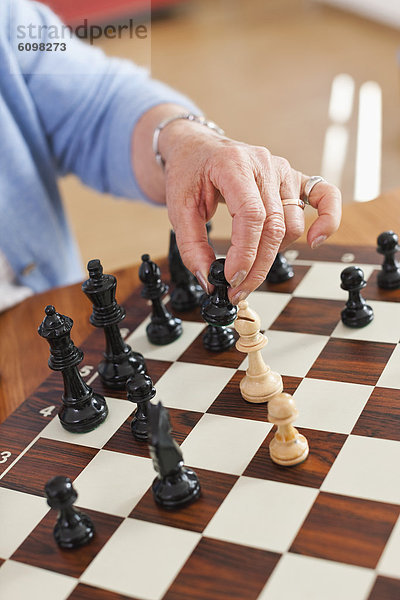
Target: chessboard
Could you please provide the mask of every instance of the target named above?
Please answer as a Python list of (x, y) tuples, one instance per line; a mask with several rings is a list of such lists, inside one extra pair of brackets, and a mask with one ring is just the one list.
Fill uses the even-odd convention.
[[(104, 389), (95, 370), (104, 349), (104, 332), (96, 329), (82, 346), (85, 356), (80, 368), (85, 381), (106, 397), (110, 415), (100, 427), (87, 434), (70, 434), (62, 428), (57, 417), (62, 391), (62, 374), (54, 372), (0, 427), (0, 597), (5, 600), (35, 599), (40, 600), (285, 600), (292, 597), (302, 600), (393, 600), (400, 597), (400, 290), (380, 291), (376, 282), (382, 258), (371, 247), (325, 246), (315, 251), (299, 244), (285, 254), (296, 272), (293, 278), (282, 284), (265, 283), (249, 297), (249, 304), (258, 314), (269, 341), (263, 352), (265, 362), (283, 376), (284, 390), (293, 395), (300, 415), (294, 425), (308, 438), (310, 453), (306, 461), (294, 467), (281, 467), (270, 460), (268, 447), (275, 429), (267, 419), (267, 405), (245, 403), (238, 388), (248, 360), (234, 348), (219, 354), (205, 351), (201, 340), (206, 326), (197, 310), (180, 316), (183, 321), (183, 336), (167, 346), (151, 346), (144, 331), (151, 311), (137, 289), (124, 304), (127, 314), (121, 333), (134, 350), (142, 353), (157, 391), (157, 397), (169, 410), (173, 433), (182, 450), (186, 466), (194, 468), (202, 485), (201, 499), (178, 511), (166, 511), (155, 504), (150, 487), (155, 474), (147, 445), (133, 439), (129, 424), (135, 407), (123, 393)], [(54, 475), (70, 476), (79, 495), (76, 505), (91, 518), (97, 531), (93, 542), (77, 550), (60, 550), (51, 534), (57, 517), (44, 498), (44, 484)], [(351, 263), (362, 267), (368, 284), (362, 293), (374, 310), (375, 320), (363, 329), (350, 329), (341, 324), (340, 313), (348, 296), (340, 287), (340, 272)], [(164, 279), (168, 278), (166, 262), (161, 264)]]

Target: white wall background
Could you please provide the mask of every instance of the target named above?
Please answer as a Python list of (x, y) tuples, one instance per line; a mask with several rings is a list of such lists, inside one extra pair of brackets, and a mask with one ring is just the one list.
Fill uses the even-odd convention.
[(400, 28), (400, 0), (318, 0), (318, 1), (336, 6), (340, 8), (361, 14), (366, 17), (385, 23), (392, 26)]

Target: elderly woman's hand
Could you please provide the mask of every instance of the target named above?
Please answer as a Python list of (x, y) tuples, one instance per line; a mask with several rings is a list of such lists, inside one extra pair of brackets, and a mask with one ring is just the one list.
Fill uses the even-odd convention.
[[(302, 207), (294, 205), (282, 206), (282, 199), (297, 199), (302, 196), (308, 177), (293, 169), (287, 160), (273, 155), (264, 147), (252, 146), (217, 135), (199, 124), (177, 121), (168, 125), (160, 138), (160, 150), (165, 162), (166, 190), (166, 201), (170, 220), (175, 230), (179, 249), (184, 263), (197, 277), (203, 287), (207, 289), (207, 275), (211, 263), (215, 258), (214, 253), (207, 241), (206, 224), (214, 215), (219, 200), (223, 199), (232, 217), (232, 229), (231, 244), (226, 258), (225, 274), (232, 287), (230, 297), (236, 303), (243, 299), (263, 282), (278, 251), (296, 240), (304, 232), (304, 217)], [(318, 216), (308, 231), (307, 240), (312, 248), (317, 247), (338, 228), (341, 216), (341, 195), (338, 188), (322, 180), (312, 188), (309, 197), (310, 204), (317, 210)]]

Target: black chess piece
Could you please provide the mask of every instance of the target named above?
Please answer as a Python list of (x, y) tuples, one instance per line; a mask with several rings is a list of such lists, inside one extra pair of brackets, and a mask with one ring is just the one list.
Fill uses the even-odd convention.
[(155, 396), (156, 392), (151, 379), (147, 374), (140, 374), (132, 378), (127, 381), (127, 394), (128, 400), (137, 404), (137, 408), (131, 422), (131, 431), (136, 440), (145, 441), (149, 439), (148, 426), (148, 419), (150, 403), (150, 400)]
[(171, 343), (179, 337), (182, 333), (182, 323), (180, 319), (172, 316), (163, 303), (161, 299), (167, 292), (169, 288), (166, 284), (161, 281), (161, 275), (159, 267), (151, 260), (147, 253), (142, 256), (142, 264), (139, 270), (139, 277), (144, 285), (141, 293), (142, 297), (151, 300), (153, 309), (151, 317), (151, 321), (146, 330), (147, 335), (150, 342), (157, 345), (163, 345)]
[(90, 317), (90, 323), (96, 327), (103, 328), (106, 340), (106, 349), (103, 354), (104, 358), (98, 365), (98, 372), (103, 383), (108, 387), (114, 389), (123, 389), (126, 385), (127, 380), (138, 373), (145, 372), (145, 364), (143, 356), (139, 353), (133, 351), (131, 347), (123, 341), (118, 324), (126, 317), (125, 309), (117, 303), (115, 297), (117, 281), (113, 275), (103, 274), (103, 268), (99, 260), (90, 260), (87, 266), (90, 278), (82, 284), (82, 290), (92, 303), (94, 311)]
[(400, 265), (394, 256), (400, 249), (398, 242), (398, 235), (392, 231), (387, 231), (380, 234), (377, 239), (377, 252), (384, 255), (384, 259), (381, 270), (378, 274), (377, 281), (379, 287), (383, 289), (387, 289), (391, 290), (400, 288)]
[(202, 339), (203, 339), (203, 344), (205, 349), (209, 351), (216, 352), (222, 352), (234, 346), (236, 340), (232, 329), (227, 327), (208, 325)]
[(167, 409), (160, 402), (156, 405), (150, 405), (150, 452), (154, 467), (158, 474), (152, 485), (153, 495), (156, 503), (167, 509), (175, 509), (183, 507), (199, 498), (201, 491), (200, 483), (196, 474), (193, 470), (184, 467), (181, 449), (171, 435), (171, 426)]
[(171, 293), (171, 305), (174, 310), (180, 312), (186, 312), (192, 310), (198, 306), (204, 294), (204, 291), (193, 274), (187, 269), (182, 260), (180, 254), (176, 241), (175, 231), (171, 230), (170, 237), (169, 253), (168, 257), (171, 280), (174, 285), (174, 289)]
[(57, 476), (48, 481), (45, 487), (45, 491), (48, 505), (52, 508), (59, 510), (58, 518), (53, 531), (54, 538), (59, 546), (64, 549), (72, 549), (80, 547), (90, 542), (93, 538), (95, 534), (94, 526), (90, 518), (73, 507), (73, 503), (77, 500), (77, 494), (73, 486), (70, 478), (62, 476)]
[(225, 278), (224, 271), (225, 259), (219, 258), (211, 264), (208, 280), (214, 287), (214, 291), (209, 295), (205, 295), (202, 302), (201, 311), (201, 315), (208, 324), (219, 327), (232, 324), (237, 315), (237, 307), (231, 303), (228, 297), (228, 290), (229, 284)]
[(72, 319), (56, 312), (55, 307), (50, 305), (45, 308), (46, 316), (38, 329), (39, 334), (48, 341), (50, 348), (50, 357), (48, 363), (50, 368), (55, 371), (61, 371), (64, 382), (64, 393), (62, 397), (62, 405), (59, 411), (59, 418), (62, 425), (66, 430), (76, 433), (82, 433), (90, 431), (97, 427), (106, 419), (108, 412), (107, 404), (103, 396), (95, 392), (84, 382), (77, 368), (83, 358), (83, 352), (75, 346), (70, 336), (73, 323)]
[(341, 272), (341, 288), (349, 292), (349, 298), (344, 309), (341, 313), (342, 322), (348, 327), (359, 328), (364, 327), (372, 321), (374, 316), (373, 309), (369, 306), (361, 295), (361, 291), (366, 285), (364, 278), (364, 274), (361, 268), (354, 266), (349, 266)]
[(293, 267), (289, 264), (287, 260), (283, 254), (278, 252), (274, 261), (266, 277), (266, 281), (270, 283), (282, 283), (290, 279), (294, 276), (294, 272)]

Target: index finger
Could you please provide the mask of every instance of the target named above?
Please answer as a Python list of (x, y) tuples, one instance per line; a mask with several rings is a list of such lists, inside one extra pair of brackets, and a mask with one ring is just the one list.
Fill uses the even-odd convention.
[[(340, 224), (342, 211), (342, 199), (340, 190), (335, 186), (325, 181), (321, 181), (314, 186), (309, 195), (309, 201), (311, 206), (317, 210), (318, 216), (310, 228), (307, 235), (307, 240), (311, 248), (316, 248), (321, 244), (338, 229)], [(305, 184), (309, 178), (302, 174), (302, 180), (301, 193), (303, 194)]]
[(233, 288), (239, 286), (244, 280), (254, 264), (257, 254), (266, 216), (266, 211), (251, 166), (242, 164), (239, 171), (236, 165), (230, 168), (226, 165), (213, 182), (224, 198), (226, 205), (233, 220), (232, 224), (231, 245), (227, 254), (225, 266), (225, 276)]

